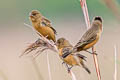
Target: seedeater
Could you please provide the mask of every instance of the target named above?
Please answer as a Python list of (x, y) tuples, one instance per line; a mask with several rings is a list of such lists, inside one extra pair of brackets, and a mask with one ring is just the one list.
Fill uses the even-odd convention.
[(82, 51), (86, 51), (90, 53), (92, 53), (86, 50), (94, 46), (98, 41), (101, 35), (103, 28), (102, 23), (103, 21), (101, 17), (97, 16), (93, 19), (93, 21), (90, 28), (88, 29), (79, 41), (73, 48), (73, 53), (79, 52)]
[(38, 32), (48, 39), (54, 41), (52, 42), (56, 42), (56, 37), (55, 36), (57, 33), (55, 29), (51, 26), (51, 22), (46, 18), (37, 10), (32, 10), (29, 15), (30, 20), (32, 23), (32, 24), (35, 29), (36, 31), (37, 29), (37, 33)]
[[(72, 50), (73, 46), (69, 43), (69, 41), (64, 38), (59, 38), (57, 41), (57, 47), (59, 51), (59, 55), (60, 57), (63, 61), (64, 62), (66, 63), (68, 69), (68, 73), (73, 66), (82, 66), (90, 75), (91, 72), (90, 71), (86, 66), (83, 61), (85, 60), (86, 61), (85, 57), (86, 59), (86, 57), (80, 54), (76, 54), (78, 53), (74, 54), (70, 52), (72, 52)], [(62, 55), (64, 54), (68, 54), (66, 53), (70, 53), (69, 55), (65, 56), (67, 55)], [(71, 67), (69, 67), (70, 65)]]

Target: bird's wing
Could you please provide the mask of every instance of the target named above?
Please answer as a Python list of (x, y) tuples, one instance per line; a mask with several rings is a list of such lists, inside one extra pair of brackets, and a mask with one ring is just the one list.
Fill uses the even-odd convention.
[(44, 17), (42, 17), (42, 20), (46, 22), (47, 24), (51, 24), (51, 21)]
[(70, 47), (66, 47), (62, 49), (62, 53), (63, 53), (62, 57), (64, 58), (68, 56), (72, 51), (72, 48)]
[(51, 28), (53, 30), (56, 35), (57, 33), (57, 32), (51, 25), (50, 19), (49, 21), (47, 18), (43, 17), (42, 20), (41, 24), (45, 26), (47, 26)]
[(52, 27), (50, 27), (54, 32), (57, 36), (57, 31)]
[(84, 58), (88, 58), (87, 57), (83, 55), (76, 53), (78, 54), (74, 54), (85, 61), (88, 61)]
[(79, 41), (74, 47), (73, 50), (84, 46), (94, 41), (95, 40), (96, 40), (97, 35), (98, 31), (97, 27), (92, 27), (89, 29), (88, 30), (82, 37)]

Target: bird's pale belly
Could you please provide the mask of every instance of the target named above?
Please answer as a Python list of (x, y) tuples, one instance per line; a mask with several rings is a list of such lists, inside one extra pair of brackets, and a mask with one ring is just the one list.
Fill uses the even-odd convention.
[(68, 64), (72, 66), (77, 65), (79, 64), (77, 62), (72, 55), (67, 56), (65, 59), (64, 57), (64, 61)]
[[(77, 61), (76, 61), (72, 55), (71, 54), (69, 55), (65, 58), (62, 60), (69, 65), (74, 66), (74, 65), (78, 65)], [(62, 56), (63, 52), (62, 54), (62, 49), (60, 49), (59, 52), (59, 56)]]
[(51, 28), (47, 27), (40, 27), (35, 29), (37, 30), (37, 31), (41, 33), (44, 37), (47, 37), (50, 41), (50, 39), (54, 41), (55, 41), (55, 35)]
[(94, 41), (90, 43), (83, 47), (85, 48), (82, 49), (88, 49), (95, 45), (98, 41), (99, 39), (99, 37), (97, 37), (95, 41), (94, 39)]

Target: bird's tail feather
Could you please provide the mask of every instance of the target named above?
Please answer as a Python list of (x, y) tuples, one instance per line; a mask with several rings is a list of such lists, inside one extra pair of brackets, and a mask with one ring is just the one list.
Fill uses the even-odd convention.
[(91, 72), (84, 63), (83, 65), (82, 63), (82, 67), (90, 74), (91, 74)]
[(83, 55), (79, 54), (76, 54), (79, 58), (85, 60), (83, 61), (88, 61), (86, 59), (87, 57)]

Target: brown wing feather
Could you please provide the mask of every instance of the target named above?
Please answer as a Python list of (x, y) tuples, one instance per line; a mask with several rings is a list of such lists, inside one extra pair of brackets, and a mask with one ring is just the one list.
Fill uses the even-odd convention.
[(63, 47), (62, 53), (63, 53), (62, 57), (64, 58), (68, 56), (68, 55), (72, 53), (72, 47), (65, 47), (64, 49)]
[(85, 56), (80, 54), (76, 54), (77, 57), (78, 55), (78, 57), (83, 59), (84, 61), (88, 61), (84, 58), (88, 58)]
[(76, 45), (74, 46), (73, 51), (78, 48), (81, 48), (90, 43), (94, 41), (95, 39), (96, 41), (96, 37), (98, 32), (98, 27), (94, 26), (89, 29), (88, 30), (82, 37)]
[(51, 26), (51, 22), (46, 18), (44, 17), (42, 18), (42, 22), (45, 26), (46, 25), (51, 28), (54, 32), (56, 35), (57, 33), (57, 31)]

